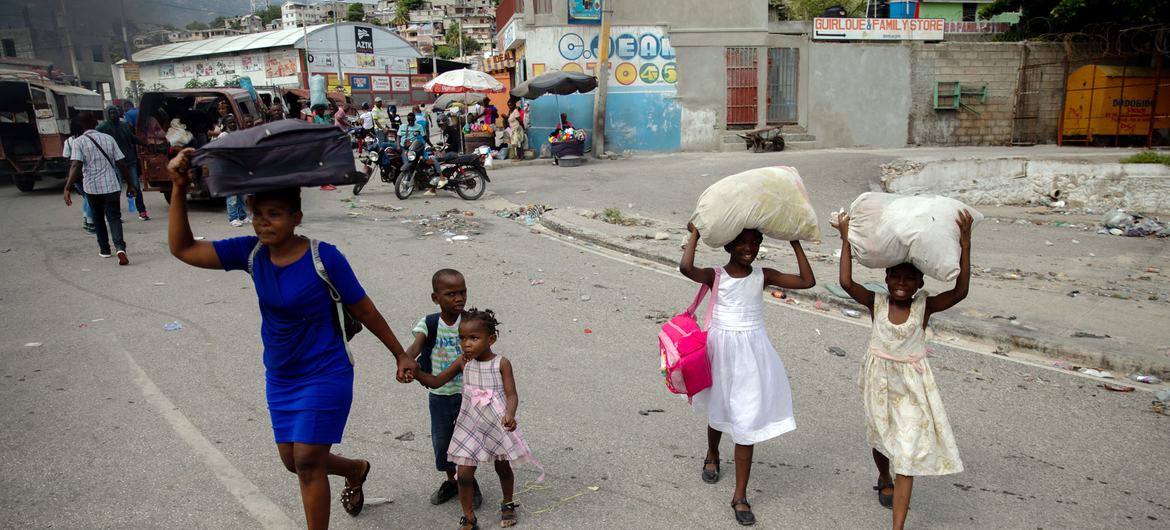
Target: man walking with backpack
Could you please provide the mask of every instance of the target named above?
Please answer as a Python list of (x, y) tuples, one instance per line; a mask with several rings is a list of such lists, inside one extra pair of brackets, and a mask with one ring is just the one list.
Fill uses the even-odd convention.
[(72, 206), (71, 187), (80, 179), (88, 202), (92, 209), (100, 257), (112, 258), (110, 243), (112, 237), (119, 264), (124, 266), (129, 264), (121, 221), (120, 196), (123, 181), (127, 184), (128, 194), (133, 197), (135, 188), (128, 178), (130, 171), (114, 138), (109, 135), (96, 131), (97, 119), (92, 113), (84, 113), (80, 118), (81, 128), (85, 131), (72, 142), (71, 163), (64, 191), (64, 200), (67, 206)]
[(98, 124), (96, 128), (97, 132), (104, 133), (113, 137), (124, 157), (128, 170), (127, 177), (131, 183), (130, 188), (134, 190), (133, 194), (128, 193), (128, 206), (130, 201), (134, 201), (139, 220), (146, 221), (150, 220), (142, 194), (141, 182), (138, 168), (136, 144), (141, 143), (135, 135), (129, 124), (120, 120), (117, 107), (112, 105), (106, 108), (106, 119)]

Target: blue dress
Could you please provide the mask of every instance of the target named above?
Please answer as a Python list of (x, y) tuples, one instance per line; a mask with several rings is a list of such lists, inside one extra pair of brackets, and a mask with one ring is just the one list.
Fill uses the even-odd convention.
[[(333, 323), (335, 308), (323, 280), (318, 276), (309, 249), (295, 263), (282, 267), (272, 264), (267, 247), (262, 247), (254, 258), (252, 275), (262, 318), (261, 336), (264, 347), (263, 359), (266, 370), (266, 395), (276, 443), (340, 444), (352, 400), (354, 371), (346, 353), (344, 343)], [(362, 300), (366, 295), (346, 259), (333, 245), (321, 243), (319, 249), (328, 277), (340, 294), (343, 303), (352, 304)], [(248, 257), (258, 240), (254, 235), (215, 241), (213, 245), (225, 271), (247, 270)]]

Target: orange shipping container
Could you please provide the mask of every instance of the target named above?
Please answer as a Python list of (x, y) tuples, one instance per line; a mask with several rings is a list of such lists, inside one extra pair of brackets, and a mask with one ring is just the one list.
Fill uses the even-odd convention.
[[(1106, 65), (1087, 65), (1073, 71), (1068, 78), (1062, 124), (1060, 134), (1062, 142), (1079, 142), (1092, 143), (1095, 137), (1139, 136), (1146, 137), (1150, 132), (1151, 120), (1155, 129), (1170, 129), (1170, 72), (1163, 71), (1160, 79), (1156, 77), (1156, 70), (1149, 68)], [(1157, 101), (1155, 106), (1155, 88), (1157, 88)]]

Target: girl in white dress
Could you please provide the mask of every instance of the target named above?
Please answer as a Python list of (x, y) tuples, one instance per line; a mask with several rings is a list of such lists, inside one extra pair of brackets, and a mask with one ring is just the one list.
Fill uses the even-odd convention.
[[(879, 475), (876, 488), (880, 505), (893, 510), (893, 529), (902, 530), (908, 512), (914, 477), (960, 473), (963, 468), (951, 428), (927, 358), (926, 327), (932, 314), (951, 308), (967, 296), (970, 273), (970, 242), (972, 216), (964, 209), (955, 220), (960, 230), (960, 273), (952, 290), (931, 297), (919, 292), (923, 285), (923, 273), (908, 262), (886, 269), (886, 282), (889, 294), (877, 294), (852, 281), (851, 249), (848, 240), (849, 215), (842, 215), (835, 223), (843, 241), (840, 262), (840, 285), (856, 301), (870, 310), (873, 326), (869, 348), (861, 367), (859, 381), (867, 423), (866, 434)], [(890, 480), (891, 462), (896, 479)]]
[(746, 496), (754, 445), (795, 429), (789, 383), (783, 364), (767, 336), (763, 320), (763, 288), (769, 285), (790, 289), (807, 289), (816, 285), (812, 270), (799, 242), (791, 242), (799, 266), (799, 275), (784, 274), (774, 270), (751, 267), (762, 244), (762, 234), (756, 230), (746, 230), (724, 248), (730, 255), (727, 265), (721, 268), (695, 268), (694, 259), (699, 233), (693, 225), (688, 225), (690, 236), (680, 263), (680, 272), (695, 281), (712, 287), (719, 274), (716, 300), (707, 345), (712, 374), (712, 386), (693, 396), (694, 409), (708, 415), (707, 441), (708, 448), (702, 472), (703, 481), (712, 484), (718, 482), (720, 471), (719, 443), (724, 432), (730, 434), (735, 444), (736, 483), (731, 503), (737, 522), (745, 526), (755, 524), (756, 520)]

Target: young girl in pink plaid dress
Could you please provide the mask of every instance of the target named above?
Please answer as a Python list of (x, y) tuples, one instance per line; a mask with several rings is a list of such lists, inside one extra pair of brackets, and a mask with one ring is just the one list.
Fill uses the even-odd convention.
[(471, 309), (462, 314), (459, 326), (459, 338), (463, 355), (439, 376), (439, 384), (443, 384), (461, 370), (464, 379), (463, 400), (448, 452), (449, 461), (456, 463), (460, 498), (464, 514), (460, 521), (460, 530), (475, 530), (479, 528), (473, 505), (474, 474), (479, 463), (493, 462), (501, 483), (502, 492), (501, 513), (501, 527), (510, 527), (517, 524), (516, 505), (512, 500), (514, 485), (512, 462), (530, 462), (537, 465), (525, 440), (518, 430), (515, 418), (518, 401), (511, 361), (492, 352), (491, 347), (496, 342), (499, 323), (492, 311)]

